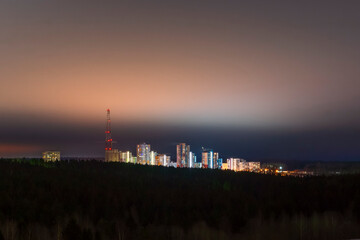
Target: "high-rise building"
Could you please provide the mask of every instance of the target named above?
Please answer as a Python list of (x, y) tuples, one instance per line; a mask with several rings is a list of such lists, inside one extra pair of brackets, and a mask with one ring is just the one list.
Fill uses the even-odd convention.
[(129, 151), (125, 151), (127, 152), (120, 152), (120, 162), (130, 163), (132, 159), (132, 153)]
[(45, 162), (49, 162), (60, 161), (60, 152), (58, 151), (47, 151), (42, 153), (43, 157), (43, 159)]
[(222, 169), (223, 161), (223, 159), (222, 158), (218, 158), (216, 162), (217, 162), (216, 168), (218, 169)]
[(190, 145), (186, 145), (186, 143), (181, 143), (177, 145), (177, 166), (180, 167), (189, 167), (189, 161)]
[(156, 160), (157, 152), (151, 151), (150, 154), (150, 161), (149, 165), (155, 165), (156, 164)]
[(214, 152), (213, 167), (215, 169), (219, 168), (218, 167), (219, 152), (218, 154), (218, 152)]
[(196, 159), (196, 155), (192, 152), (189, 152), (189, 156), (188, 160), (189, 158), (188, 163), (189, 163), (188, 166), (190, 168), (195, 168)]
[(203, 148), (202, 157), (202, 168), (208, 168), (213, 169), (214, 167), (214, 154), (213, 150), (209, 149), (207, 149)]
[(150, 164), (150, 145), (145, 143), (143, 143), (138, 145), (137, 146), (137, 162), (141, 164)]

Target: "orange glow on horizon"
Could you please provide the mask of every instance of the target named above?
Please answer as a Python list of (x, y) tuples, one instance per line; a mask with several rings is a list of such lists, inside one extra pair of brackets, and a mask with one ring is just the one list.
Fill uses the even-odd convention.
[(2, 155), (8, 155), (22, 153), (24, 154), (38, 152), (36, 151), (41, 151), (42, 147), (37, 145), (18, 144), (8, 144), (4, 143), (6, 144), (0, 144), (0, 157), (2, 157)]

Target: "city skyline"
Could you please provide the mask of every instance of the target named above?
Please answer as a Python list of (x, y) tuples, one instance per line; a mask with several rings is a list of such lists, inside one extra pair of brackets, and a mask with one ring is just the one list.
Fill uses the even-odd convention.
[(150, 0), (63, 1), (49, 0), (0, 0), (0, 240), (65, 240), (154, 239), (179, 240), (330, 239), (360, 239), (360, 0), (304, 0), (300, 1), (278, 0)]
[[(137, 145), (147, 139), (150, 144), (159, 152), (163, 152), (173, 157), (175, 163), (177, 153), (176, 146), (185, 141), (194, 148), (192, 148), (195, 155), (201, 156), (204, 147), (220, 149), (219, 151), (224, 158), (240, 157), (255, 161), (266, 160), (276, 160), (283, 161), (294, 160), (317, 161), (330, 161), (335, 159), (324, 158), (325, 154), (321, 155), (316, 158), (302, 157), (304, 158), (286, 157), (287, 151), (280, 152), (274, 151), (275, 153), (261, 157), (262, 152), (271, 151), (268, 146), (262, 145), (269, 143), (271, 145), (274, 139), (278, 138), (283, 139), (287, 136), (280, 133), (268, 132), (264, 140), (264, 135), (258, 135), (250, 129), (244, 130), (245, 135), (238, 135), (233, 133), (234, 129), (225, 128), (223, 127), (215, 131), (210, 127), (197, 129), (196, 127), (184, 129), (179, 128), (178, 131), (173, 131), (172, 140), (169, 141), (168, 135), (169, 131), (160, 131), (172, 127), (171, 125), (159, 127), (157, 126), (144, 126), (139, 130), (137, 126), (124, 129), (119, 128), (115, 124), (115, 130), (111, 130), (113, 141), (114, 149), (121, 151), (129, 151), (136, 156), (137, 149)], [(50, 149), (65, 152), (64, 157), (97, 158), (104, 158), (104, 144), (103, 140), (88, 142), (81, 142), (76, 139), (72, 139), (70, 148), (61, 144), (53, 145), (49, 147), (42, 145), (32, 147), (28, 145), (14, 149), (14, 154), (4, 155), (0, 157), (41, 157), (41, 152)], [(84, 134), (85, 136), (98, 137), (103, 136), (105, 124), (103, 120), (102, 129), (102, 131), (95, 134), (93, 131), (76, 132), (77, 137), (84, 139), (84, 136), (78, 136)], [(134, 132), (137, 136), (131, 139), (122, 139), (121, 136), (124, 130), (129, 137)], [(258, 142), (256, 148), (248, 150), (250, 145), (255, 143), (253, 142), (261, 139), (264, 143)], [(294, 151), (301, 151), (305, 148), (313, 149), (310, 145), (302, 145)], [(235, 139), (241, 139), (242, 143), (235, 147), (231, 142), (240, 143)], [(261, 154), (255, 157), (251, 155), (251, 151), (260, 152)], [(13, 150), (11, 145), (0, 150), (5, 151)], [(95, 148), (90, 151), (86, 151), (90, 144)], [(354, 140), (346, 138), (342, 145), (346, 145), (348, 141)], [(213, 140), (222, 138), (227, 140), (225, 142)], [(346, 161), (357, 159), (343, 159), (347, 156), (342, 155), (342, 159)], [(191, 136), (190, 138), (178, 137), (183, 135)], [(42, 136), (46, 136), (46, 131), (44, 131)], [(153, 138), (155, 135), (155, 141), (149, 140)], [(310, 139), (312, 135), (306, 137)], [(59, 140), (64, 140), (61, 136)], [(74, 154), (69, 154), (72, 150)], [(351, 151), (347, 153), (351, 156)], [(21, 155), (18, 153), (24, 151)]]
[(106, 5), (96, 1), (78, 2), (36, 2), (20, 0), (0, 2), (0, 70), (1, 74), (0, 103), (0, 157), (40, 157), (43, 150), (58, 149), (67, 157), (102, 157), (103, 109), (113, 109), (113, 132), (116, 148), (135, 151), (134, 145), (147, 141), (160, 152), (174, 155), (174, 146), (181, 142), (189, 143), (198, 157), (202, 146), (215, 149), (226, 157), (240, 156), (251, 160), (272, 159), (286, 160), (355, 161), (360, 160), (360, 109), (359, 78), (360, 4), (356, 1), (315, 1), (292, 3), (277, 0), (275, 4), (265, 1), (246, 1), (221, 3), (217, 1), (198, 2), (190, 1), (178, 2), (152, 1), (124, 2), (110, 1)]

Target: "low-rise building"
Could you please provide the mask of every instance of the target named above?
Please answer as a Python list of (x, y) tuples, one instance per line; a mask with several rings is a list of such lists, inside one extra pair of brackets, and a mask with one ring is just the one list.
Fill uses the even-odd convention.
[(110, 150), (105, 150), (105, 162), (119, 162), (120, 160), (120, 153), (118, 149), (112, 149)]
[(47, 151), (42, 153), (43, 159), (45, 162), (49, 162), (60, 161), (60, 152), (58, 151)]
[(228, 163), (222, 163), (222, 165), (221, 169), (224, 170), (228, 170)]
[(177, 162), (171, 162), (167, 165), (170, 167), (178, 168), (177, 167)]
[(172, 158), (168, 155), (164, 154), (158, 154), (155, 158), (155, 164), (159, 166), (167, 166), (165, 167), (169, 166), (171, 159)]
[(260, 162), (248, 162), (248, 168), (250, 172), (256, 172), (260, 171)]
[(202, 168), (202, 163), (200, 162), (195, 162), (194, 164), (194, 168)]
[(240, 158), (230, 158), (228, 159), (227, 160), (227, 166), (229, 170), (238, 171), (245, 171), (246, 167), (247, 169), (247, 164), (245, 160)]
[(120, 154), (120, 162), (130, 163), (131, 162), (133, 157), (132, 156), (132, 152), (128, 151), (121, 151)]

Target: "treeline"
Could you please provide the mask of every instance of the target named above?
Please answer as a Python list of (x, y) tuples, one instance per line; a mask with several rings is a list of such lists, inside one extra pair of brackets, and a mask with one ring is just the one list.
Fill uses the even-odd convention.
[(45, 163), (40, 160), (0, 160), (0, 239), (155, 239), (346, 239), (360, 236), (360, 175), (349, 175), (299, 178), (274, 176), (248, 173), (237, 173), (229, 171), (198, 169), (180, 169), (116, 163), (105, 163), (94, 161), (65, 161), (53, 163)]

